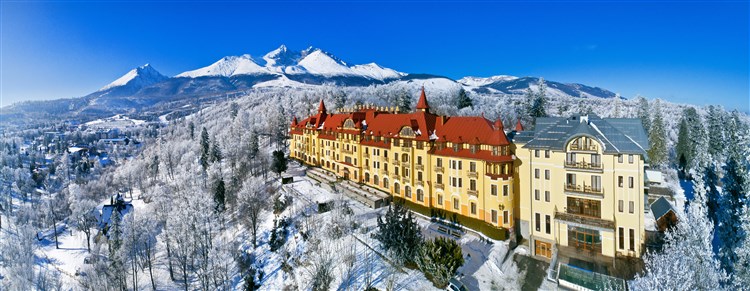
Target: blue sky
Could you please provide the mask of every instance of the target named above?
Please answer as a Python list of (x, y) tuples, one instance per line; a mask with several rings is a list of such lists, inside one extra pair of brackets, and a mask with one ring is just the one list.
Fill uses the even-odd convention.
[(284, 43), (293, 50), (314, 46), (330, 52), (351, 64), (374, 62), (403, 72), (439, 74), (456, 79), (467, 75), (486, 76), (505, 74), (520, 76), (542, 76), (549, 80), (581, 83), (608, 89), (629, 98), (637, 94), (681, 103), (718, 104), (748, 112), (750, 108), (749, 9), (748, 1), (710, 2), (577, 1), (573, 2), (542, 1), (530, 2), (501, 1), (493, 2), (416, 1), (379, 3), (374, 1), (274, 2), (182, 2), (162, 1), (155, 3), (122, 1), (106, 2), (72, 1), (15, 2), (1, 1), (1, 49), (2, 106), (21, 100), (55, 99), (85, 95), (98, 89), (135, 67), (148, 63), (167, 76), (208, 65), (226, 55), (250, 54), (260, 56)]

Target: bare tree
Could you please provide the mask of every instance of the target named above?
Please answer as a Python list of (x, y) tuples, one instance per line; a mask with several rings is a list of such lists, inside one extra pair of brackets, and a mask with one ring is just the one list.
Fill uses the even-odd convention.
[(263, 180), (256, 177), (252, 177), (244, 183), (243, 187), (240, 191), (240, 205), (238, 213), (244, 213), (244, 222), (248, 227), (252, 235), (253, 247), (257, 247), (257, 237), (259, 225), (261, 217), (261, 212), (268, 207), (268, 194), (263, 184)]

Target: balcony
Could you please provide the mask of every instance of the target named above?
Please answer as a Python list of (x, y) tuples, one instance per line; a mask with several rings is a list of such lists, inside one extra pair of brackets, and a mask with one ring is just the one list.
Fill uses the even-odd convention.
[(442, 173), (444, 172), (444, 168), (442, 167), (440, 167), (436, 166), (435, 168), (434, 166), (434, 171), (438, 173)]
[(424, 182), (422, 181), (416, 181), (415, 185), (420, 186), (424, 187), (422, 186), (424, 186)]
[(391, 163), (394, 165), (399, 165), (399, 160), (397, 159), (391, 159)]
[(444, 184), (438, 183), (436, 183), (435, 186), (436, 189), (439, 189), (444, 190)]
[(570, 146), (570, 150), (577, 151), (596, 152), (598, 148), (597, 145), (585, 145), (575, 144), (571, 144)]
[(400, 179), (400, 176), (398, 174), (394, 173), (391, 177), (393, 179)]
[(369, 165), (364, 165), (363, 168), (365, 170), (369, 170), (370, 169)]
[(411, 152), (412, 148), (410, 147), (401, 147), (401, 151), (406, 152)]
[(615, 230), (615, 225), (614, 221), (602, 219), (597, 217), (586, 216), (577, 214), (561, 212), (555, 212), (555, 219), (581, 225), (592, 226), (600, 229), (609, 230)]
[(363, 153), (363, 158), (370, 158), (370, 155), (367, 153)]
[(400, 165), (405, 168), (410, 168), (410, 163), (408, 162), (402, 162)]
[(592, 163), (583, 161), (579, 162), (573, 161), (567, 161), (566, 159), (565, 164), (565, 168), (568, 170), (577, 170), (589, 172), (603, 172), (603, 167), (601, 163)]
[(420, 164), (416, 164), (418, 165), (415, 165), (415, 169), (421, 171), (425, 170), (424, 169), (424, 165)]
[(478, 173), (474, 171), (473, 172), (469, 171), (471, 172), (468, 172), (468, 177), (471, 178), (476, 178), (478, 177)]
[(467, 192), (469, 195), (478, 196), (478, 191), (476, 190), (467, 190)]
[(342, 149), (341, 152), (344, 154), (352, 155), (353, 153), (353, 151), (349, 150)]
[(389, 176), (387, 175), (389, 174), (387, 170), (381, 170), (381, 175), (385, 176)]
[(583, 186), (579, 185), (571, 184), (565, 184), (565, 191), (568, 192), (587, 194), (591, 194), (600, 196), (603, 195), (603, 190), (601, 187), (595, 188), (590, 185), (586, 185), (584, 184)]

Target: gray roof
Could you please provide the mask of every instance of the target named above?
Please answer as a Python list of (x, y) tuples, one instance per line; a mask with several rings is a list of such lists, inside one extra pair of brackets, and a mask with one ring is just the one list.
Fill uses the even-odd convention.
[(513, 138), (514, 143), (525, 143), (524, 148), (559, 150), (563, 151), (567, 143), (571, 138), (582, 135), (593, 137), (603, 144), (604, 153), (613, 154), (623, 153), (628, 154), (639, 154), (645, 156), (649, 146), (649, 142), (640, 120), (633, 118), (602, 118), (592, 114), (586, 116), (574, 116), (569, 118), (557, 117), (551, 117), (537, 118), (534, 131), (526, 131), (516, 134)]
[(651, 204), (651, 209), (654, 216), (657, 220), (664, 216), (665, 215), (670, 211), (671, 211), (675, 212), (671, 204), (663, 197), (661, 197)]

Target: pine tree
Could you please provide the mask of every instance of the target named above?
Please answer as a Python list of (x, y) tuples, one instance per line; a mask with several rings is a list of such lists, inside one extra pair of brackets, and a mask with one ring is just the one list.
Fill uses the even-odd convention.
[(641, 120), (643, 127), (648, 135), (649, 131), (650, 133), (651, 124), (651, 120), (648, 100), (641, 96), (638, 96), (638, 104), (637, 117)]
[(117, 207), (114, 207), (111, 215), (107, 233), (109, 245), (109, 268), (107, 273), (112, 285), (118, 287), (116, 288), (125, 290), (125, 272), (122, 252), (120, 250), (122, 246), (122, 221), (121, 216)]
[(688, 167), (691, 163), (691, 151), (692, 141), (688, 139), (690, 134), (689, 132), (687, 122), (684, 115), (680, 122), (676, 147), (677, 162), (680, 169), (683, 173), (686, 172)]
[(735, 111), (732, 117), (728, 118), (726, 129), (727, 146), (726, 153), (727, 159), (724, 167), (723, 188), (723, 193), (720, 205), (722, 211), (719, 216), (720, 221), (719, 228), (719, 234), (722, 243), (719, 254), (722, 261), (722, 265), (727, 272), (732, 273), (734, 268), (734, 263), (738, 260), (736, 252), (748, 234), (744, 232), (741, 223), (741, 216), (748, 202), (748, 192), (750, 192), (750, 172), (748, 172), (748, 153), (746, 137), (748, 133), (738, 115)]
[(384, 250), (391, 254), (391, 258), (399, 264), (409, 262), (415, 258), (423, 241), (421, 230), (410, 212), (401, 203), (395, 203), (390, 205), (384, 217), (378, 216), (378, 231), (374, 237), (380, 241)]
[(531, 89), (526, 93), (534, 95), (530, 106), (528, 114), (532, 119), (532, 123), (535, 124), (536, 118), (541, 117), (546, 117), (548, 116), (545, 109), (546, 103), (547, 102), (546, 97), (546, 85), (544, 79), (540, 77), (538, 84), (538, 92), (535, 94), (531, 93)]
[(249, 141), (249, 145), (248, 154), (250, 159), (252, 159), (256, 158), (258, 153), (259, 153), (259, 143), (258, 134), (254, 131), (250, 134)]
[(193, 140), (194, 140), (194, 136), (195, 126), (193, 122), (191, 120), (188, 125), (188, 129), (190, 134), (190, 139)]
[(653, 122), (649, 134), (650, 147), (648, 151), (650, 162), (650, 164), (656, 167), (661, 167), (665, 166), (667, 158), (666, 139), (666, 132), (662, 116), (659, 99), (654, 103)]
[[(744, 240), (736, 252), (737, 256), (737, 260), (735, 263), (731, 281), (737, 290), (741, 290), (750, 286), (750, 236), (745, 236)], [(746, 205), (744, 205), (741, 217), (741, 222), (743, 233), (750, 234), (750, 208)]]
[(471, 107), (473, 110), (473, 105), (472, 101), (467, 95), (466, 91), (461, 87), (456, 98), (456, 102), (457, 106), (458, 109), (462, 109), (467, 107)]
[(723, 161), (723, 154), (725, 146), (724, 118), (723, 109), (712, 106), (708, 106), (708, 111), (707, 120), (708, 126), (709, 146), (708, 151), (714, 159), (718, 161)]
[(288, 161), (283, 151), (279, 150), (277, 150), (273, 152), (273, 158), (272, 169), (276, 174), (280, 176), (281, 173), (287, 170), (287, 165)]
[(448, 284), (449, 280), (453, 277), (457, 269), (463, 265), (464, 261), (461, 246), (454, 240), (442, 237), (438, 237), (433, 239), (425, 241), (420, 248), (419, 254), (416, 258), (416, 263), (425, 276), (433, 282), (435, 287), (440, 288), (445, 288)]
[(209, 135), (206, 128), (204, 126), (202, 129), (201, 135), (201, 139), (200, 143), (201, 147), (201, 152), (200, 161), (204, 171), (206, 171), (208, 167), (210, 146)]
[(219, 144), (218, 140), (215, 138), (214, 139), (211, 146), (210, 152), (210, 156), (209, 158), (211, 162), (221, 162), (223, 158), (223, 157)]
[(217, 213), (218, 212), (222, 212), (225, 208), (225, 198), (226, 194), (225, 183), (223, 179), (224, 178), (220, 178), (216, 184), (214, 191), (214, 200)]
[(614, 105), (613, 107), (614, 109), (613, 117), (615, 118), (619, 118), (621, 114), (621, 97), (619, 93), (617, 93), (613, 99)]

